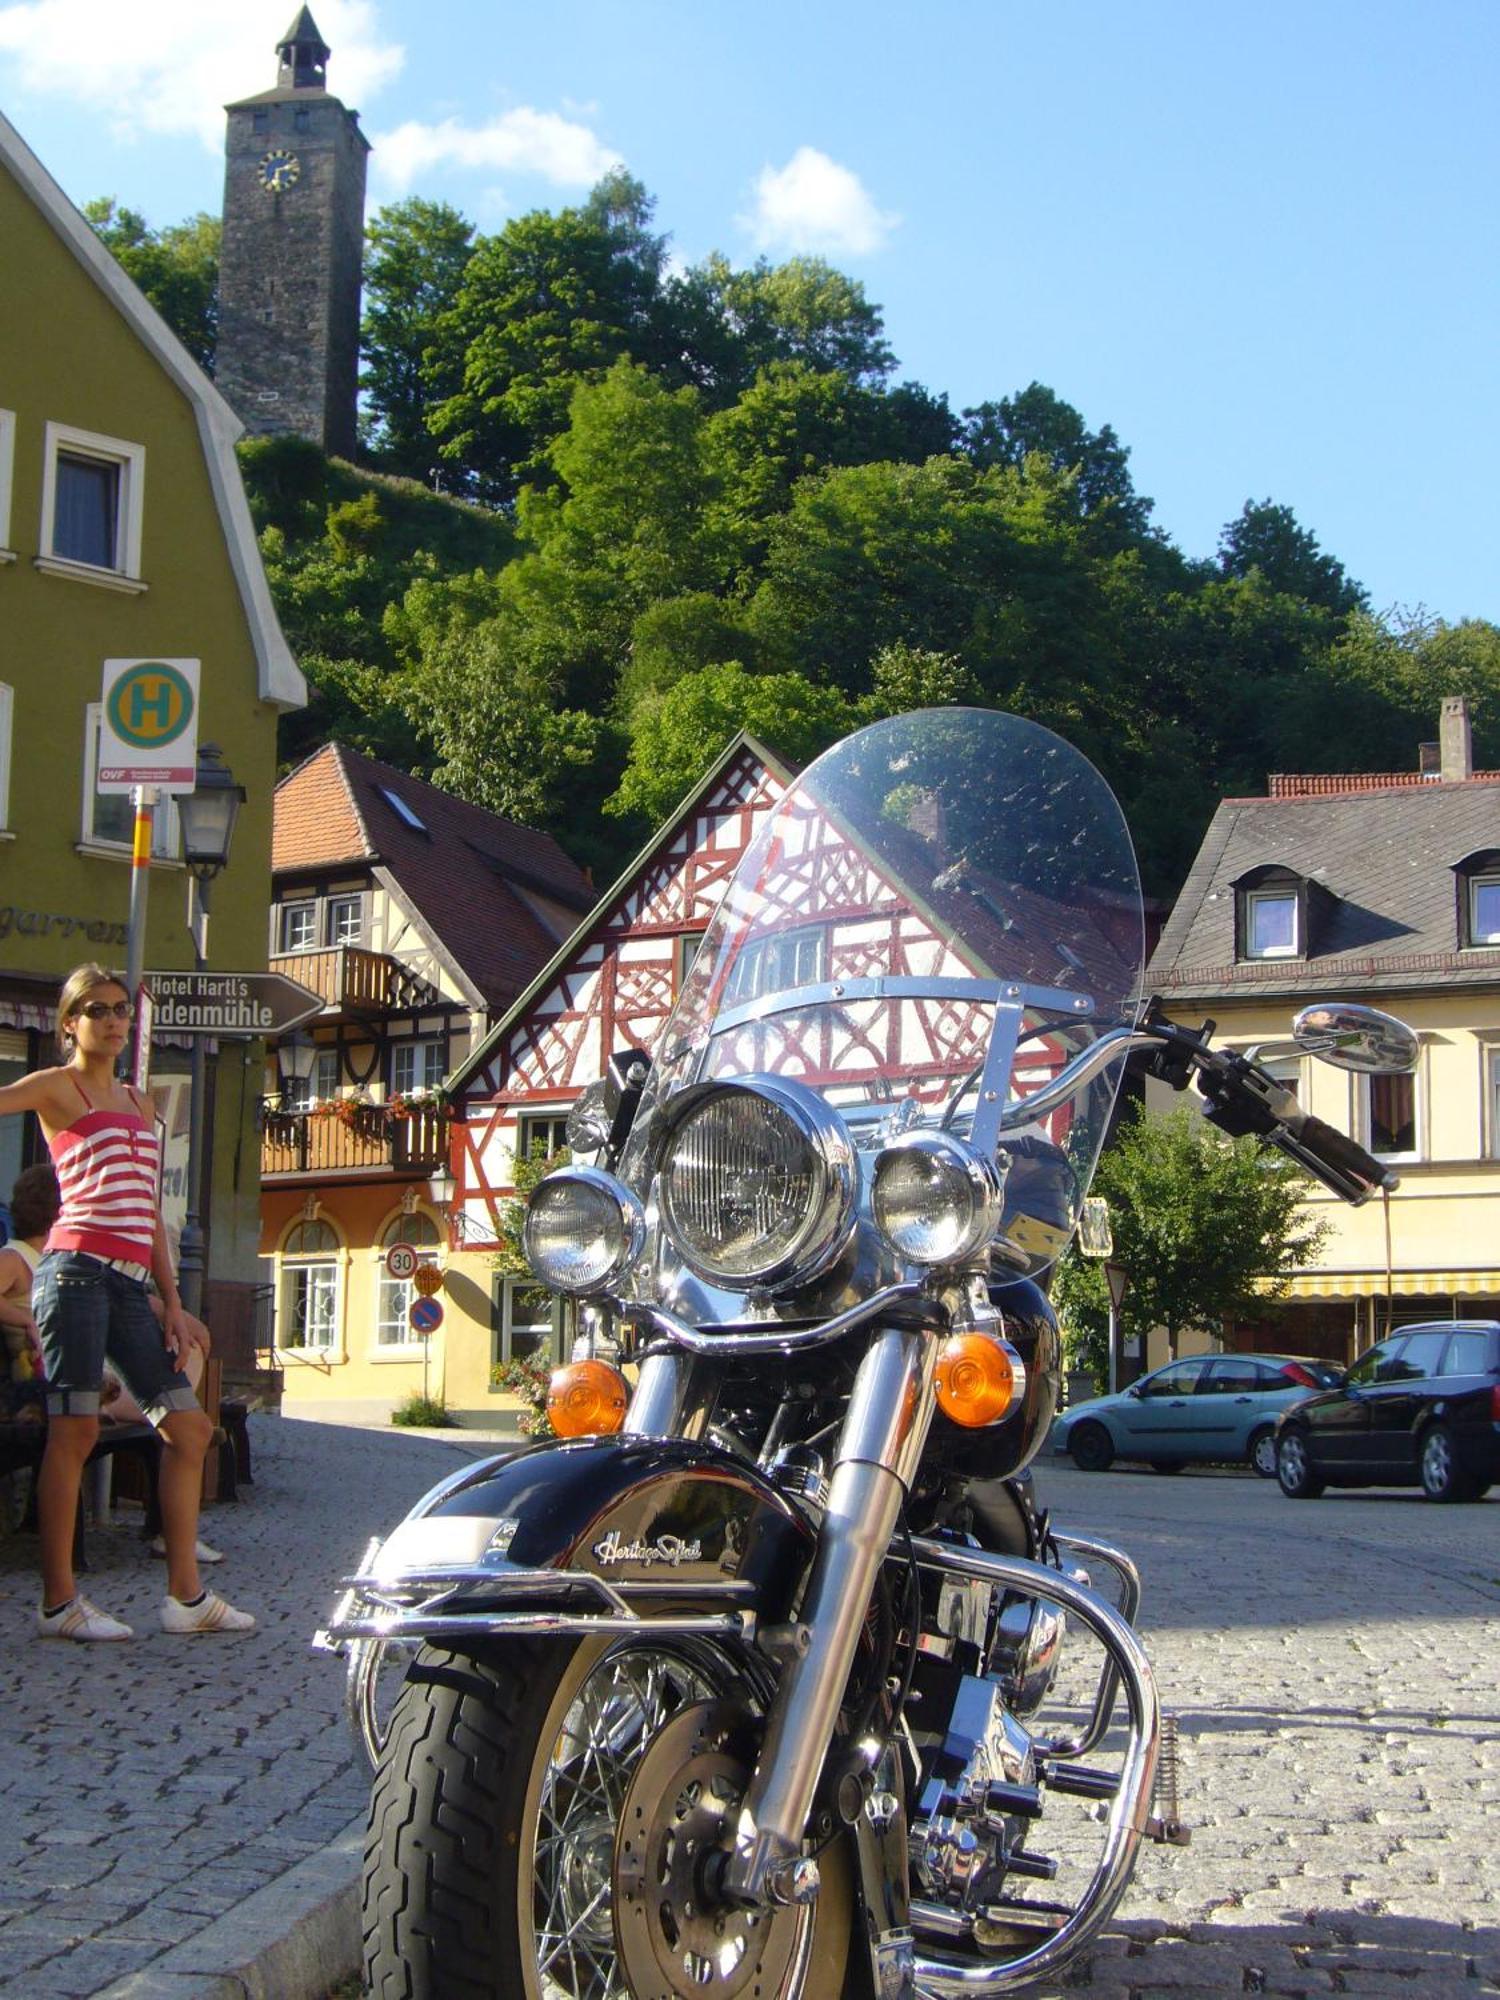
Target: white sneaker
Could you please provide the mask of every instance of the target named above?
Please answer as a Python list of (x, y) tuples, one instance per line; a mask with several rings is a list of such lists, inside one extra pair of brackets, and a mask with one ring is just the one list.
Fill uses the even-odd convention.
[[(200, 1538), (196, 1543), (196, 1559), (201, 1564), (217, 1564), (224, 1560), (223, 1553), (214, 1549)], [(164, 1536), (158, 1535), (151, 1543), (151, 1552), (158, 1557), (165, 1558), (167, 1553)]]
[(237, 1610), (212, 1591), (207, 1591), (197, 1604), (187, 1605), (169, 1594), (163, 1599), (160, 1609), (160, 1620), (163, 1630), (173, 1635), (190, 1635), (219, 1632), (244, 1633), (254, 1629), (256, 1621), (253, 1615)]
[(39, 1634), (42, 1638), (72, 1640), (82, 1642), (117, 1642), (127, 1640), (134, 1635), (129, 1625), (104, 1613), (79, 1593), (65, 1606), (51, 1614), (39, 1609), (36, 1622)]

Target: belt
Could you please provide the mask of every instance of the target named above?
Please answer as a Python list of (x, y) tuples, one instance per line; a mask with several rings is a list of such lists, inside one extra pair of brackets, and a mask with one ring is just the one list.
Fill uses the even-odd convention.
[(150, 1266), (120, 1258), (101, 1256), (96, 1253), (79, 1251), (72, 1254), (87, 1256), (96, 1263), (116, 1271), (138, 1283), (144, 1283), (150, 1275)]

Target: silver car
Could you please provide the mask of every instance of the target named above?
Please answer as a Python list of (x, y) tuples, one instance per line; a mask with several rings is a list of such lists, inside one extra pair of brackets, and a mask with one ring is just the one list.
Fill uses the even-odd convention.
[(1103, 1471), (1117, 1458), (1143, 1461), (1164, 1472), (1195, 1462), (1249, 1463), (1262, 1478), (1276, 1477), (1275, 1424), (1285, 1409), (1341, 1378), (1339, 1370), (1327, 1362), (1300, 1357), (1254, 1353), (1197, 1356), (1167, 1364), (1120, 1392), (1072, 1406), (1056, 1419), (1051, 1434), (1052, 1451), (1069, 1454), (1080, 1470)]

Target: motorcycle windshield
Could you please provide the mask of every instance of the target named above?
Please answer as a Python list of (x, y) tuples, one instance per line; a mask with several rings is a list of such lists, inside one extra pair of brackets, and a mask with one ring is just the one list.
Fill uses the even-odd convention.
[[(1142, 907), (1133, 848), (1111, 790), (1083, 756), (1040, 725), (992, 711), (941, 708), (883, 721), (846, 738), (809, 766), (769, 815), (744, 855), (699, 948), (667, 1026), (620, 1171), (646, 1200), (657, 1135), (679, 1092), (706, 1081), (769, 1073), (814, 1090), (840, 1111), (864, 1153), (900, 1130), (943, 1121), (963, 1133), (971, 1121), (998, 1011), (1023, 1011), (1006, 1095), (1013, 1104), (1053, 1080), (1065, 1062), (1109, 1028), (1135, 1021), (1143, 960)], [(1120, 1075), (1114, 1063), (1039, 1120), (1006, 1119), (1007, 1206), (1000, 1230), (1015, 1263), (1036, 1274), (1065, 1248), (1096, 1161)]]

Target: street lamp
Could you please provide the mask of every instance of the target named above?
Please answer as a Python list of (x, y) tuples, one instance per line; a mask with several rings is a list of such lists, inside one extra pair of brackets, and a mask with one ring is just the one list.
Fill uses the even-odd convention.
[(282, 1111), (294, 1108), (286, 1102), (288, 1081), (303, 1083), (311, 1079), (318, 1050), (310, 1037), (297, 1033), (288, 1037), (276, 1047), (276, 1061), (281, 1087)]
[[(199, 748), (194, 792), (181, 796), (178, 803), (184, 858), (188, 871), (188, 926), (193, 945), (195, 973), (206, 971), (210, 883), (226, 864), (238, 811), (246, 796), (244, 788), (236, 783), (217, 746), (207, 742)], [(201, 1318), (204, 1268), (204, 1239), (201, 1221), (211, 1177), (203, 1146), (205, 1079), (204, 1036), (192, 1037), (187, 1202), (179, 1255), (179, 1287), (185, 1309)]]

